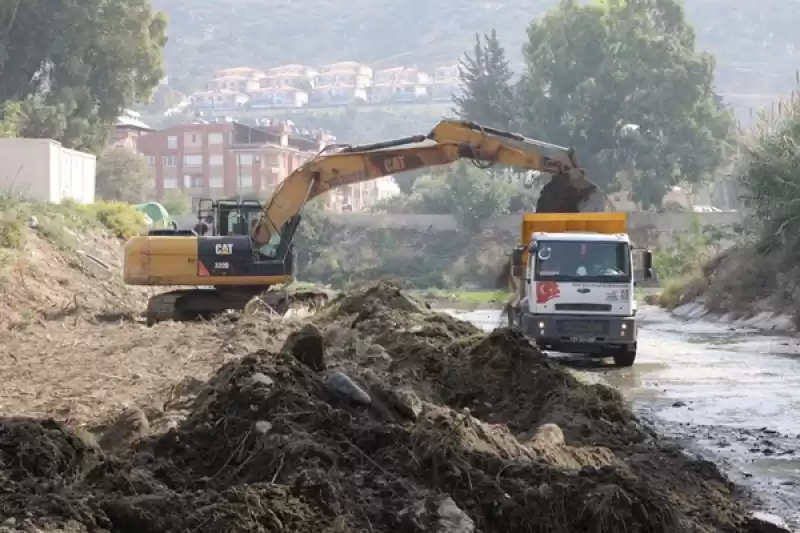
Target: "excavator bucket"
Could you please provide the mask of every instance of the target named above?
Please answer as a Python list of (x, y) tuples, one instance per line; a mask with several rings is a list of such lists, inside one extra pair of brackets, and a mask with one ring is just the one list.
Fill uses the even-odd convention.
[(536, 213), (570, 213), (593, 212), (605, 212), (611, 207), (600, 189), (593, 183), (585, 178), (581, 169), (575, 169), (569, 174), (555, 175), (542, 189), (536, 207)]

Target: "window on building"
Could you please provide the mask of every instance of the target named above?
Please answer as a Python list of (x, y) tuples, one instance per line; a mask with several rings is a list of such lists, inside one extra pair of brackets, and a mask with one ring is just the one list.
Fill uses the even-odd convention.
[(219, 154), (214, 154), (216, 155), (210, 155), (209, 158), (209, 165), (214, 166), (223, 166), (224, 164), (224, 156)]
[(212, 176), (209, 181), (210, 188), (216, 189), (220, 189), (224, 188), (224, 177), (222, 176), (216, 175), (218, 176)]
[(184, 164), (191, 166), (202, 166), (203, 162), (203, 157), (200, 155), (185, 155), (184, 158)]
[(178, 187), (178, 180), (175, 178), (165, 178), (163, 184), (164, 182), (164, 189), (177, 189)]
[(199, 188), (203, 188), (204, 184), (203, 183), (203, 176), (199, 175), (184, 175), (184, 187), (187, 188), (195, 189)]
[(248, 189), (252, 189), (253, 185), (253, 180), (252, 176), (243, 176), (238, 177), (238, 183), (239, 187), (243, 190)]
[(149, 167), (153, 167), (157, 166), (155, 164), (156, 160), (155, 156), (147, 156), (148, 165)]
[(238, 163), (241, 165), (252, 165), (253, 159), (252, 154), (239, 154), (238, 157)]
[(223, 133), (218, 132), (214, 133), (208, 133), (208, 145), (219, 145), (223, 144), (224, 140)]
[(178, 140), (177, 136), (168, 136), (167, 139), (167, 145), (168, 149), (177, 149), (178, 145)]
[(175, 167), (177, 158), (173, 155), (168, 155), (170, 156), (163, 156), (162, 161), (163, 159), (163, 166), (166, 167)]

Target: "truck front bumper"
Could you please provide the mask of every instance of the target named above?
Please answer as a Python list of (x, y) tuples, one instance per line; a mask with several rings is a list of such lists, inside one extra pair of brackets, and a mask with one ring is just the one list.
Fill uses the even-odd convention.
[(601, 353), (610, 348), (620, 348), (637, 344), (637, 323), (635, 317), (614, 317), (591, 315), (540, 315), (524, 313), (520, 317), (520, 328), (526, 336), (534, 340), (541, 347), (559, 351), (577, 353)]

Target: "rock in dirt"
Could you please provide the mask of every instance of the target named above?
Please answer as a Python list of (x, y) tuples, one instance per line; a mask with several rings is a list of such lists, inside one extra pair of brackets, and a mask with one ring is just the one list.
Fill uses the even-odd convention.
[(413, 420), (418, 419), (422, 412), (423, 408), (423, 404), (420, 398), (413, 390), (405, 389), (394, 389), (391, 394), (394, 400), (394, 407), (403, 415)]
[(531, 446), (543, 448), (563, 446), (565, 443), (564, 433), (558, 425), (551, 423), (546, 423), (538, 427), (529, 443)]
[(291, 334), (283, 346), (282, 351), (288, 351), (299, 361), (315, 371), (321, 371), (325, 369), (325, 345), (322, 333), (319, 328), (312, 324), (307, 324), (297, 331)]
[(150, 432), (150, 425), (146, 415), (141, 409), (135, 407), (124, 410), (108, 427), (101, 429), (98, 441), (99, 446), (106, 451), (124, 448), (129, 446), (136, 440), (146, 437)]
[[(618, 393), (604, 386), (586, 385), (546, 357), (518, 333), (504, 328), (485, 335), (472, 325), (419, 306), (392, 283), (380, 283), (341, 297), (312, 319), (319, 332), (340, 328), (352, 339), (383, 347), (389, 359), (375, 360), (339, 345), (332, 334), (328, 361), (312, 357), (303, 364), (266, 348), (225, 364), (204, 386), (186, 419), (177, 428), (144, 439), (118, 457), (101, 457), (57, 425), (0, 426), (0, 516), (29, 520), (52, 531), (72, 522), (87, 531), (302, 533), (365, 531), (377, 533), (511, 533), (531, 531), (617, 533), (757, 533), (748, 520), (747, 501), (713, 466), (693, 460), (657, 439), (633, 416)], [(396, 416), (396, 405), (408, 402), (408, 415)], [(270, 386), (253, 382), (257, 375), (269, 376)], [(330, 392), (341, 395), (361, 401), (341, 401)], [(324, 363), (331, 367), (328, 377), (321, 373)]]
[(346, 397), (359, 404), (368, 405), (372, 402), (370, 395), (359, 386), (348, 376), (341, 372), (334, 372), (326, 378), (325, 383), (331, 391), (340, 395)]
[(403, 515), (411, 519), (415, 527), (422, 531), (434, 533), (475, 533), (475, 522), (462, 510), (458, 506), (451, 497), (444, 495), (438, 495), (414, 504), (412, 508), (404, 511)]

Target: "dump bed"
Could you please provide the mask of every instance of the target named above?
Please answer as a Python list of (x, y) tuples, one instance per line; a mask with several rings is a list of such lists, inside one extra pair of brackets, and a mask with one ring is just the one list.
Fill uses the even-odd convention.
[[(580, 232), (586, 232), (608, 234), (614, 234), (627, 233), (627, 214), (623, 212), (610, 213), (606, 212), (599, 212), (595, 213), (530, 213), (524, 214), (522, 220), (520, 246), (527, 246), (533, 233), (538, 232), (557, 233)], [(523, 265), (527, 264), (527, 254), (522, 254), (522, 261)]]
[(623, 212), (611, 213), (604, 212), (602, 213), (534, 213), (524, 214), (522, 219), (521, 236), (520, 244), (524, 246), (528, 244), (534, 232), (562, 233), (571, 232), (587, 232), (607, 234), (627, 233), (627, 214)]

